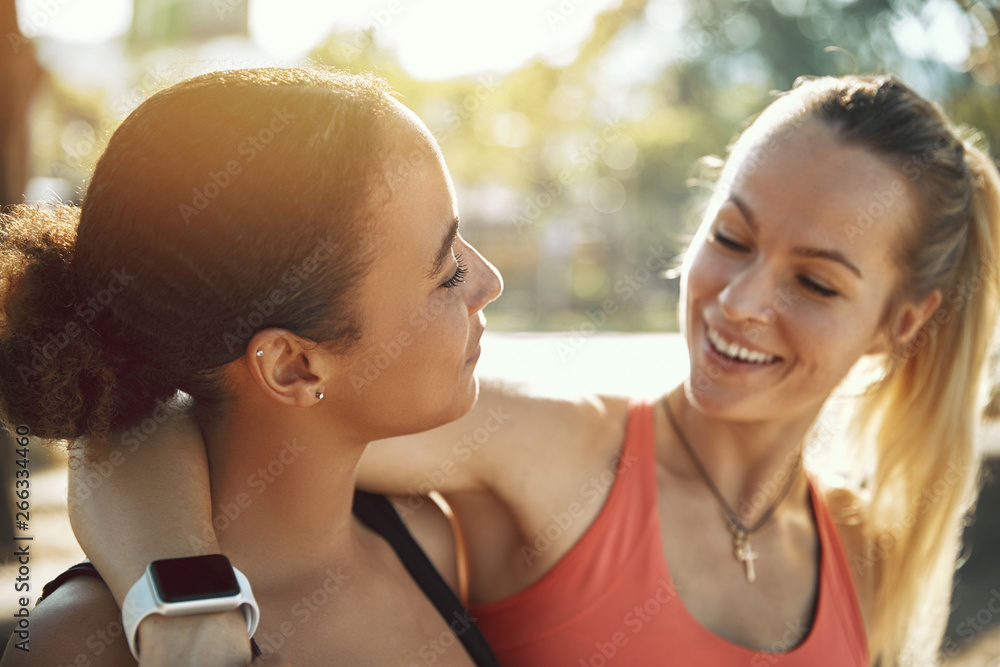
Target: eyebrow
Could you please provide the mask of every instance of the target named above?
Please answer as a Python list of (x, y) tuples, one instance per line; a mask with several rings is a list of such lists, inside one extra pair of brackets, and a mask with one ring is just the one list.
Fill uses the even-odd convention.
[[(799, 257), (825, 259), (839, 263), (849, 269), (859, 278), (863, 278), (861, 271), (838, 250), (834, 250), (802, 246), (794, 246), (791, 253)], [(755, 233), (759, 231), (759, 226), (748, 206), (737, 196), (731, 195), (730, 200), (740, 211), (747, 223)]]
[(445, 262), (451, 253), (451, 250), (457, 238), (459, 227), (459, 219), (456, 217), (451, 223), (429, 271), (428, 272), (428, 278), (432, 278), (438, 275), (443, 268)]

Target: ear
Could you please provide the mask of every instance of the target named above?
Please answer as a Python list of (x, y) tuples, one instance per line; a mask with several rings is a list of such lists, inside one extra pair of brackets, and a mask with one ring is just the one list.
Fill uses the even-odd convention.
[(888, 332), (881, 333), (868, 352), (869, 354), (889, 352), (909, 342), (918, 333), (920, 329), (936, 311), (942, 302), (942, 295), (939, 289), (935, 289), (923, 299), (918, 302), (907, 301), (900, 307)]
[(306, 407), (317, 404), (320, 400), (325, 386), (333, 375), (333, 355), (324, 352), (317, 343), (303, 338), (285, 329), (272, 328), (258, 331), (250, 341), (244, 356), (248, 369), (256, 384), (269, 398), (290, 406)]

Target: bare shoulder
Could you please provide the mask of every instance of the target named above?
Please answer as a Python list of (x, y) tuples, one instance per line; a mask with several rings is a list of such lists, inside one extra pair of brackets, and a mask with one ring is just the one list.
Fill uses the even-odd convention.
[(479, 399), (471, 411), (460, 419), (427, 432), (379, 441), (369, 446), (360, 463), (358, 483), (364, 488), (388, 494), (426, 493), (434, 489), (447, 493), (494, 490), (497, 482), (507, 478), (520, 486), (520, 477), (526, 468), (538, 469), (539, 464), (573, 461), (594, 452), (600, 457), (608, 447), (616, 452), (621, 443), (627, 400), (595, 396), (554, 396), (527, 384), (495, 379), (483, 379), (480, 383)]
[(76, 577), (66, 582), (30, 612), (29, 652), (14, 648), (19, 639), (15, 634), (9, 642), (1, 663), (4, 667), (26, 665), (122, 666), (133, 667), (137, 664), (131, 655), (122, 628), (118, 606), (104, 582), (92, 577)]
[(876, 589), (879, 570), (878, 563), (872, 561), (869, 557), (870, 536), (865, 503), (859, 495), (850, 489), (839, 486), (820, 486), (820, 490), (835, 522), (848, 560), (866, 627), (870, 630), (871, 613)]
[(504, 415), (507, 419), (502, 430), (497, 432), (497, 446), (489, 448), (482, 460), (493, 472), (507, 468), (518, 480), (527, 468), (544, 469), (550, 464), (557, 466), (605, 467), (619, 452), (623, 441), (628, 411), (628, 399), (623, 397), (596, 395), (555, 396), (528, 385), (497, 381), (484, 381), (480, 404), (476, 409), (482, 419), (484, 414)]
[(528, 384), (497, 380), (483, 380), (480, 402), (475, 412), (497, 414), (503, 409), (509, 413), (511, 432), (508, 436), (526, 444), (537, 445), (540, 440), (548, 444), (594, 444), (621, 432), (627, 415), (628, 399), (624, 397), (590, 394), (564, 395), (552, 394)]

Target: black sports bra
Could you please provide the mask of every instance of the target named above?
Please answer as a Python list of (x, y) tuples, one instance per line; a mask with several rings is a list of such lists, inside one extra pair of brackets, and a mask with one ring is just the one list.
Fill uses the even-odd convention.
[[(364, 524), (377, 533), (390, 544), (413, 579), (449, 625), (477, 667), (500, 667), (498, 662), (486, 640), (465, 608), (431, 563), (421, 548), (413, 538), (388, 499), (381, 495), (355, 490), (353, 512)], [(66, 581), (77, 576), (101, 577), (90, 562), (83, 562), (69, 568), (43, 587), (39, 603)], [(251, 645), (254, 657), (261, 656), (261, 651), (252, 638)]]

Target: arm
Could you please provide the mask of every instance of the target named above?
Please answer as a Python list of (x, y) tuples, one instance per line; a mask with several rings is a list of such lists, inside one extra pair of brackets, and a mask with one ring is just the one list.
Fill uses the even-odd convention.
[(363, 488), (391, 495), (425, 495), (433, 489), (447, 496), (471, 492), (490, 492), (513, 505), (533, 505), (533, 485), (526, 483), (534, 477), (544, 487), (560, 481), (551, 477), (552, 471), (568, 468), (587, 469), (617, 453), (623, 433), (626, 403), (623, 399), (603, 397), (558, 398), (537, 393), (527, 385), (492, 379), (482, 379), (478, 399), (472, 410), (460, 419), (427, 432), (374, 442), (366, 450), (359, 465), (358, 485)]
[[(214, 531), (204, 531), (200, 518), (212, 519), (206, 456), (197, 426), (186, 418), (176, 417), (161, 422), (149, 433), (125, 432), (114, 438), (111, 447), (100, 460), (86, 466), (76, 458), (69, 472), (69, 514), (77, 539), (108, 585), (98, 598), (106, 608), (109, 604), (119, 622), (118, 609), (130, 587), (139, 579), (150, 560), (219, 552)], [(197, 656), (206, 665), (243, 665), (251, 658), (245, 622), (239, 610), (226, 613), (169, 619), (151, 615), (138, 627), (144, 665), (194, 664), (191, 656)], [(62, 608), (56, 595), (66, 595), (61, 588), (40, 608), (50, 615)], [(121, 641), (130, 664), (134, 664), (125, 641)], [(36, 615), (32, 614), (32, 628), (36, 628)]]
[(132, 667), (136, 665), (122, 633), (118, 607), (106, 586), (94, 577), (78, 577), (65, 583), (30, 612), (30, 633), (25, 651), (15, 647), (21, 640), (16, 635), (12, 636), (3, 655), (2, 667), (17, 667), (23, 665), (74, 665), (97, 664), (113, 667)]
[[(77, 577), (65, 583), (31, 611), (31, 625), (27, 651), (17, 648), (20, 638), (12, 636), (4, 653), (0, 667), (18, 667), (22, 665), (98, 665), (110, 667), (133, 667), (137, 664), (131, 654), (122, 629), (118, 604), (104, 582), (90, 577)], [(150, 631), (162, 634), (161, 646), (172, 647), (170, 651), (159, 650), (155, 642), (143, 650), (142, 665), (241, 666), (248, 662), (249, 650), (244, 658), (239, 650), (233, 650), (225, 640), (226, 615), (215, 615), (223, 620), (222, 626), (196, 617), (177, 618), (162, 624), (163, 618), (151, 617), (163, 625)], [(242, 615), (237, 613), (234, 627), (242, 629), (244, 645), (246, 632)]]
[[(565, 510), (567, 496), (577, 495), (581, 480), (607, 469), (619, 450), (624, 419), (624, 402), (599, 399), (563, 400), (532, 395), (525, 387), (484, 380), (476, 407), (462, 419), (422, 434), (372, 443), (361, 460), (358, 486), (390, 495), (407, 496), (438, 490), (461, 508), (469, 496), (488, 496), (508, 516), (517, 516), (520, 532), (532, 535), (531, 521), (543, 526), (552, 512)], [(108, 582), (119, 604), (150, 560), (215, 552), (219, 548), (211, 529), (211, 505), (206, 458), (200, 434), (193, 422), (183, 420), (163, 423), (140, 443), (125, 437), (97, 466), (111, 471), (96, 485), (87, 485), (92, 478), (84, 468), (71, 472), (71, 518), (80, 543)], [(139, 627), (145, 647), (156, 639), (146, 639), (148, 620)], [(555, 548), (545, 554), (556, 558)]]
[[(428, 432), (373, 443), (361, 459), (358, 486), (389, 495), (404, 496), (437, 490), (445, 494), (488, 490), (512, 498), (524, 498), (525, 475), (535, 477), (543, 470), (563, 467), (596, 452), (600, 458), (607, 458), (595, 443), (612, 443), (612, 456), (620, 442), (619, 415), (609, 419), (605, 399), (562, 400), (533, 394), (526, 386), (484, 379), (476, 406), (463, 418)], [(69, 480), (69, 513), (78, 541), (101, 573), (119, 604), (150, 561), (160, 558), (179, 557), (219, 552), (216, 537), (211, 527), (212, 513), (207, 461), (200, 432), (194, 422), (182, 415), (162, 421), (148, 433), (134, 430), (117, 435), (108, 451), (95, 463), (71, 465)], [(545, 486), (554, 481), (544, 476)]]
[(211, 522), (211, 503), (207, 461), (200, 432), (192, 420), (179, 416), (161, 422), (147, 434), (137, 428), (117, 436), (98, 461), (86, 465), (78, 458), (72, 459), (69, 474), (68, 509), (74, 532), (81, 546), (103, 577), (120, 607), (129, 589), (142, 575), (147, 564), (154, 559), (218, 553), (218, 545), (214, 531), (205, 529), (204, 521)]

